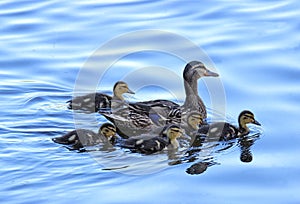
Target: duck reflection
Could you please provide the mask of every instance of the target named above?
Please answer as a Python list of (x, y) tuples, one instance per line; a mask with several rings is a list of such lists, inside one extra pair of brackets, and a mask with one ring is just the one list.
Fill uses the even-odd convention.
[(196, 174), (201, 174), (207, 170), (207, 168), (216, 164), (220, 164), (213, 161), (207, 161), (209, 162), (204, 161), (200, 161), (202, 162), (198, 162), (190, 166), (190, 167), (186, 169), (186, 173), (193, 175)]
[(243, 162), (247, 163), (252, 162), (253, 158), (252, 151), (251, 153), (251, 148), (257, 139), (259, 139), (260, 135), (260, 133), (259, 133), (252, 135), (244, 136), (240, 138), (239, 139), (238, 144), (240, 148), (240, 153), (241, 151), (240, 158), (241, 162)]
[[(206, 171), (208, 167), (210, 167), (219, 163), (215, 162), (215, 157), (217, 153), (220, 153), (233, 146), (235, 142), (236, 141), (226, 141), (226, 147), (216, 151), (209, 151), (211, 152), (210, 158), (205, 159), (195, 163), (188, 168), (186, 169), (186, 173), (193, 175), (201, 174)], [(257, 134), (247, 135), (243, 136), (237, 139), (237, 143), (240, 149), (240, 158), (241, 162), (250, 163), (253, 159), (253, 155), (251, 149), (257, 139), (258, 140), (260, 137), (261, 133), (255, 133)], [(186, 157), (186, 162), (192, 162), (198, 159), (199, 156), (201, 151), (203, 151), (203, 143), (196, 148), (192, 148), (191, 150), (187, 151), (188, 157)], [(214, 149), (214, 146), (209, 147)], [(181, 163), (184, 161), (182, 159)]]

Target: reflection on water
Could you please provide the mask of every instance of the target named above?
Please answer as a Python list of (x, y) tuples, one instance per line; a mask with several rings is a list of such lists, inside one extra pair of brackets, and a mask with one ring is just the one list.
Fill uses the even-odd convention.
[[(221, 149), (210, 151), (210, 153), (207, 158), (203, 159), (198, 156), (202, 156), (201, 153), (203, 151), (207, 152), (207, 149), (204, 150), (203, 148), (199, 147), (189, 150), (187, 160), (188, 162), (192, 162), (196, 160), (196, 162), (185, 171), (189, 174), (200, 174), (207, 170), (207, 168), (216, 164), (221, 164), (214, 161), (214, 157), (217, 156), (230, 148), (235, 146), (235, 145), (234, 141), (229, 141), (224, 143), (223, 143)], [(239, 138), (237, 140), (238, 147), (240, 148), (240, 160), (243, 162), (247, 162), (247, 163), (252, 161), (253, 157), (251, 150), (251, 146), (254, 145), (255, 141), (260, 137), (261, 133), (251, 133), (250, 135), (246, 135)], [(214, 146), (216, 146), (218, 146), (222, 144), (215, 144), (217, 145), (209, 147), (212, 148), (217, 148)]]
[(253, 155), (251, 149), (251, 145), (252, 147), (254, 143), (258, 138), (259, 140), (260, 135), (258, 132), (257, 134), (253, 134), (249, 136), (243, 136), (243, 137), (239, 139), (239, 145), (241, 153), (240, 156), (240, 160), (243, 162), (251, 162), (253, 159)]

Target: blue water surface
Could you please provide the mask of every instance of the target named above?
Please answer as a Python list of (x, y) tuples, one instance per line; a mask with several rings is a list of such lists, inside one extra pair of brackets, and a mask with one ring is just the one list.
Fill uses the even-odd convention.
[[(300, 3), (295, 0), (280, 1), (276, 0), (216, 1), (141, 1), (92, 1), (15, 1), (1, 0), (0, 5), (1, 28), (0, 33), (1, 48), (0, 69), (0, 161), (0, 203), (7, 203), (181, 203), (300, 203), (300, 197), (300, 161), (299, 157), (300, 129), (299, 123), (300, 107), (300, 62), (299, 57), (300, 45), (299, 24)], [(66, 101), (73, 96), (78, 74), (87, 67), (87, 63), (105, 45), (117, 37), (136, 32), (150, 30), (168, 32), (185, 38), (203, 50), (203, 55), (198, 57), (192, 53), (187, 54), (196, 60), (203, 60), (221, 75), (218, 79), (208, 79), (207, 84), (199, 81), (199, 94), (209, 108), (209, 116), (213, 115), (213, 97), (226, 95), (225, 103), (220, 104), (225, 110), (227, 120), (235, 123), (240, 111), (248, 109), (255, 113), (255, 117), (262, 125), (260, 136), (251, 147), (253, 162), (245, 163), (240, 161), (240, 150), (237, 142), (225, 150), (213, 149), (206, 156), (215, 163), (200, 175), (189, 175), (185, 170), (193, 164), (189, 162), (170, 166), (171, 159), (165, 153), (148, 156), (129, 153), (119, 149), (109, 152), (97, 151), (80, 153), (72, 151), (52, 142), (51, 138), (61, 135), (78, 126), (94, 130), (105, 120), (97, 114), (79, 113), (79, 120), (73, 111), (67, 109)], [(137, 92), (135, 96), (127, 96), (126, 100), (170, 99), (180, 103), (184, 99), (181, 74), (186, 62), (179, 56), (157, 50), (143, 50), (150, 42), (140, 43), (146, 36), (139, 36), (119, 43), (105, 53), (108, 59), (118, 54), (118, 45), (128, 47), (128, 54), (122, 58), (113, 60), (113, 65), (102, 76), (101, 81), (95, 81), (88, 77), (82, 79), (87, 85), (84, 90), (95, 91), (95, 87), (109, 94), (116, 80), (127, 79)], [(152, 42), (173, 49), (185, 47), (179, 42), (166, 45), (167, 40), (157, 37)], [(224, 92), (211, 92), (206, 85), (216, 81), (222, 85)], [(89, 65), (88, 72), (95, 73), (100, 69)], [(139, 52), (131, 53), (130, 48), (138, 48)], [(95, 86), (88, 86), (91, 81)]]

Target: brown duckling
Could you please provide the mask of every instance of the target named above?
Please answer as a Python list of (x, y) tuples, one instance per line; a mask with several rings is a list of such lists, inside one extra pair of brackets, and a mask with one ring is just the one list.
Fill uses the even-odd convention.
[(163, 150), (165, 147), (173, 149), (177, 149), (179, 146), (179, 142), (178, 144), (177, 138), (181, 136), (183, 132), (181, 128), (177, 125), (171, 124), (172, 125), (167, 125), (164, 129), (161, 134), (156, 136), (152, 134), (147, 134), (129, 138), (130, 139), (124, 139), (120, 144), (121, 147), (130, 149), (132, 152), (136, 152), (146, 154), (150, 154)]
[(114, 107), (114, 101), (117, 105), (119, 101), (120, 102), (123, 102), (124, 100), (123, 94), (125, 93), (134, 94), (134, 92), (130, 90), (126, 82), (121, 81), (117, 81), (119, 82), (116, 82), (113, 88), (113, 96), (110, 96), (106, 94), (97, 92), (98, 93), (93, 93), (82, 96), (78, 96), (66, 102), (69, 103), (68, 108), (70, 109), (79, 110), (83, 110), (91, 112), (96, 112), (100, 110), (101, 109), (108, 109), (112, 108), (113, 105)]
[(71, 131), (60, 137), (52, 138), (52, 141), (56, 143), (71, 146), (70, 150), (78, 150), (85, 147), (86, 146), (92, 146), (100, 143), (107, 142), (112, 143), (110, 144), (115, 144), (115, 143), (117, 139), (116, 130), (115, 126), (109, 123), (103, 123), (99, 129), (98, 133), (96, 133), (90, 130), (84, 129), (78, 129)]
[(225, 140), (225, 141), (240, 137), (249, 134), (250, 130), (247, 126), (247, 124), (251, 123), (260, 126), (261, 124), (254, 118), (254, 114), (250, 111), (248, 110), (244, 110), (239, 114), (238, 121), (239, 126), (237, 127), (229, 123), (225, 122), (219, 122), (207, 125), (204, 125), (199, 128), (198, 132), (199, 136), (205, 134), (207, 139), (210, 140)]

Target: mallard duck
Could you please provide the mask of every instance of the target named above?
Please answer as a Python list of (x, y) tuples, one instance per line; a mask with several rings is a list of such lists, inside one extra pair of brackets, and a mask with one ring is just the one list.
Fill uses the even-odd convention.
[(98, 133), (93, 132), (93, 131), (85, 129), (78, 129), (71, 131), (60, 137), (52, 138), (53, 142), (66, 145), (71, 146), (70, 150), (78, 150), (84, 147), (85, 146), (92, 146), (98, 144), (102, 142), (108, 142), (112, 144), (115, 144), (117, 138), (116, 133), (116, 129), (114, 125), (109, 123), (104, 123), (99, 129)]
[[(116, 125), (118, 133), (121, 136), (125, 138), (136, 135), (138, 135), (146, 131), (153, 129), (153, 125), (161, 128), (160, 130), (167, 124), (177, 124), (181, 123), (181, 117), (182, 117), (192, 111), (197, 110), (201, 114), (202, 118), (206, 118), (207, 116), (205, 105), (201, 99), (198, 95), (197, 81), (200, 77), (207, 76), (217, 76), (219, 75), (210, 71), (200, 62), (196, 61), (191, 61), (193, 62), (188, 63), (183, 71), (184, 83), (186, 94), (186, 98), (185, 103), (181, 106), (171, 101), (165, 100), (156, 100), (133, 103), (129, 103), (127, 107), (122, 109), (119, 109), (112, 114), (105, 112), (99, 112), (110, 121)], [(120, 129), (125, 130), (127, 131), (120, 131)]]
[(161, 134), (156, 136), (152, 134), (145, 134), (140, 136), (132, 137), (128, 139), (122, 140), (121, 144), (120, 145), (121, 147), (130, 149), (133, 152), (137, 152), (145, 154), (151, 154), (162, 150), (166, 147), (168, 148), (177, 149), (179, 146), (179, 142), (178, 144), (177, 138), (181, 136), (183, 131), (182, 132), (181, 128), (177, 125), (171, 124), (173, 125), (167, 125), (164, 129)]
[(79, 110), (83, 110), (91, 112), (96, 112), (100, 110), (101, 109), (110, 109), (115, 104), (119, 104), (119, 103), (124, 101), (123, 94), (125, 93), (134, 94), (134, 92), (133, 91), (129, 89), (128, 84), (122, 81), (117, 81), (119, 82), (116, 82), (113, 88), (113, 96), (110, 96), (106, 94), (97, 92), (98, 93), (93, 93), (82, 96), (78, 96), (71, 100), (67, 101), (68, 104), (69, 102), (68, 108), (71, 109)]
[(247, 124), (251, 123), (260, 126), (261, 124), (257, 121), (255, 120), (254, 115), (251, 111), (247, 110), (243, 110), (239, 115), (238, 120), (239, 127), (235, 127), (235, 126), (229, 123), (225, 122), (219, 122), (211, 124), (201, 126), (198, 131), (198, 134), (201, 136), (206, 135), (207, 140), (223, 140), (225, 141), (240, 137), (249, 134), (250, 130), (247, 126)]

